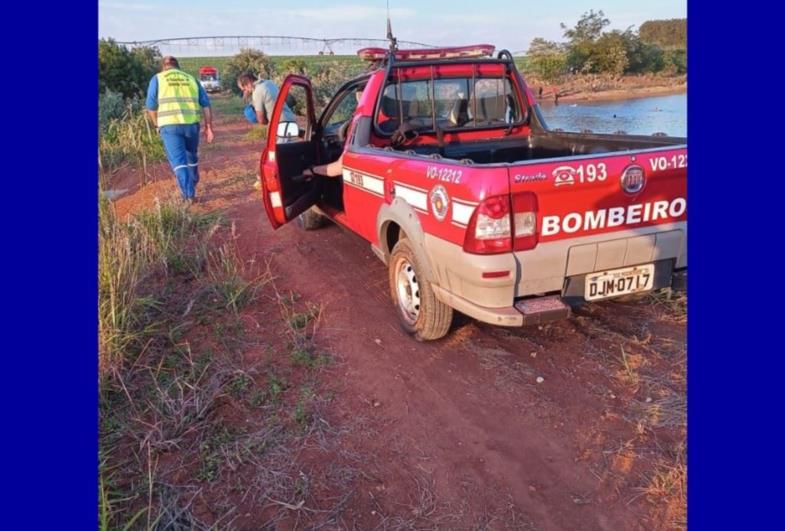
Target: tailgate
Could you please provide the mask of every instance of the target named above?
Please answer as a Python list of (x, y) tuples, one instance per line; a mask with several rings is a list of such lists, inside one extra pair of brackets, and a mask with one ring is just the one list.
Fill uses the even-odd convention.
[(511, 192), (534, 192), (537, 197), (537, 218), (538, 244), (534, 249), (516, 253), (522, 264), (518, 296), (563, 289), (564, 277), (634, 264), (674, 258), (676, 267), (686, 267), (686, 194), (687, 150), (685, 145), (675, 148), (662, 148), (555, 159), (509, 166)]

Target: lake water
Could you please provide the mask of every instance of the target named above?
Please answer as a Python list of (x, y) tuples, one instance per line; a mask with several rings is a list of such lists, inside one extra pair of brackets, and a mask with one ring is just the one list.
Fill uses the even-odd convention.
[(687, 137), (687, 94), (677, 95), (661, 96), (602, 102), (562, 102), (557, 105), (546, 101), (540, 103), (540, 107), (549, 129), (561, 128), (566, 131), (580, 131), (587, 129), (600, 133), (612, 133), (621, 130), (629, 134), (637, 134), (650, 135), (656, 132), (663, 132), (670, 136)]

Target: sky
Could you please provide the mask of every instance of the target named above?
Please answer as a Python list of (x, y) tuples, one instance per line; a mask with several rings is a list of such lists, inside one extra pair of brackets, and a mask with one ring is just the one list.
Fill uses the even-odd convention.
[[(382, 0), (360, 2), (353, 0), (318, 1), (314, 0), (281, 0), (277, 2), (258, 0), (168, 0), (164, 2), (121, 0), (99, 0), (99, 37), (110, 37), (122, 42), (177, 37), (227, 35), (285, 35), (324, 38), (354, 37), (384, 38), (386, 31), (386, 1)], [(628, 0), (576, 0), (521, 2), (506, 0), (390, 0), (390, 12), (394, 34), (398, 39), (448, 46), (488, 43), (514, 51), (525, 51), (534, 37), (543, 37), (550, 40), (562, 40), (561, 21), (571, 27), (583, 13), (591, 9), (602, 10), (611, 22), (609, 29), (625, 29), (651, 19), (687, 18), (687, 0), (649, 0), (641, 3)]]

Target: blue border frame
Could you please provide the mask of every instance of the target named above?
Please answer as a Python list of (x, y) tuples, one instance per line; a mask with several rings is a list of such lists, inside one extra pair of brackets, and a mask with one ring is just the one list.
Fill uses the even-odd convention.
[[(6, 56), (5, 72), (12, 72), (12, 88), (3, 90), (5, 110), (2, 122), (12, 148), (5, 150), (4, 181), (6, 224), (3, 269), (11, 339), (2, 350), (8, 364), (3, 392), (7, 415), (3, 434), (12, 480), (6, 480), (8, 528), (92, 528), (97, 522), (97, 228), (96, 105), (97, 7), (96, 3), (5, 5), (6, 37), (21, 46)], [(783, 181), (779, 174), (780, 134), (766, 132), (770, 125), (779, 126), (781, 26), (772, 6), (706, 4), (704, 10), (694, 1), (689, 3), (689, 80), (688, 113), (691, 282), (689, 288), (689, 518), (691, 529), (754, 529), (770, 527), (772, 509), (780, 504), (776, 482), (782, 461), (778, 431), (783, 373), (779, 332), (782, 309), (773, 305), (777, 296)], [(738, 80), (750, 79), (750, 87), (737, 85)]]
[(693, 0), (688, 6), (689, 93), (688, 97), (690, 266), (688, 342), (688, 516), (691, 529), (767, 529), (782, 516), (772, 514), (781, 503), (777, 482), (782, 465), (782, 445), (777, 434), (783, 414), (781, 409), (783, 381), (782, 339), (774, 334), (782, 329), (782, 307), (775, 306), (779, 293), (779, 256), (782, 245), (783, 179), (779, 174), (779, 156), (783, 153), (779, 133), (770, 129), (781, 125), (779, 72), (782, 26), (773, 4), (758, 8), (753, 4), (699, 4)]
[(3, 403), (7, 411), (2, 436), (12, 475), (5, 480), (5, 529), (94, 529), (97, 525), (98, 482), (97, 477), (97, 322), (97, 5), (93, 3), (27, 3), (4, 4), (5, 75), (2, 122), (5, 138), (3, 182), (5, 220), (3, 266), (6, 326), (12, 340), (3, 345), (4, 372)]

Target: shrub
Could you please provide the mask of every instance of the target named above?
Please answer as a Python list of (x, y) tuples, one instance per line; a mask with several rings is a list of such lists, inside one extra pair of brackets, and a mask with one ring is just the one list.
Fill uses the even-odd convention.
[(156, 47), (142, 47), (130, 50), (111, 39), (99, 39), (99, 94), (103, 94), (108, 90), (119, 93), (124, 97), (144, 96), (151, 77), (156, 74), (161, 57), (160, 53)]
[(526, 70), (530, 71), (545, 80), (552, 80), (564, 73), (567, 63), (567, 57), (563, 47), (557, 43), (549, 41), (539, 38), (535, 38), (532, 42), (527, 53), (526, 60)]
[(125, 101), (121, 93), (109, 90), (99, 95), (99, 123), (101, 132), (103, 133), (111, 120), (116, 120), (121, 118), (127, 109)]
[(627, 53), (628, 44), (624, 34), (618, 31), (603, 34), (593, 45), (590, 57), (591, 73), (608, 73), (618, 76), (622, 75), (626, 70), (629, 64)]
[(301, 59), (287, 59), (281, 63), (280, 68), (283, 73), (288, 74), (294, 74), (307, 75), (308, 71), (307, 66), (305, 61)]
[(664, 68), (664, 72), (671, 75), (676, 75), (685, 74), (687, 71), (687, 57), (686, 50), (682, 49), (677, 49), (675, 50), (671, 50), (665, 53), (663, 58)]
[(338, 62), (331, 63), (319, 66), (317, 70), (311, 78), (313, 89), (317, 116), (328, 103), (341, 85), (350, 79), (360, 74), (363, 70), (362, 65), (349, 64)]
[(112, 169), (124, 161), (143, 166), (144, 173), (148, 162), (162, 160), (165, 156), (161, 139), (150, 124), (137, 102), (126, 102), (126, 107), (120, 118), (110, 119), (105, 123), (99, 142), (99, 161), (102, 168)]
[(265, 54), (261, 50), (248, 49), (244, 49), (233, 57), (227, 62), (222, 75), (222, 82), (225, 87), (229, 87), (234, 94), (241, 94), (236, 82), (238, 76), (245, 72), (249, 72), (253, 74), (257, 77), (261, 75), (266, 78), (272, 78), (275, 73), (275, 69), (273, 61)]
[(687, 19), (671, 19), (669, 20), (652, 20), (644, 22), (639, 29), (640, 35), (644, 42), (656, 44), (666, 49), (682, 49), (686, 47), (687, 41)]

